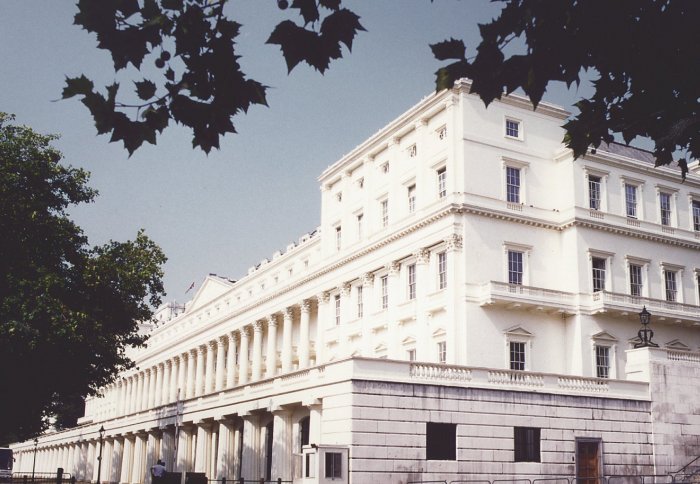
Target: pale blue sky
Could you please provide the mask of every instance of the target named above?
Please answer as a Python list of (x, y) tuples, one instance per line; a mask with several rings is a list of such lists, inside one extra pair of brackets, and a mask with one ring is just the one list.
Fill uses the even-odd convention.
[[(269, 86), (268, 107), (253, 107), (247, 115), (234, 118), (239, 134), (227, 136), (209, 156), (191, 148), (191, 134), (180, 127), (168, 128), (156, 146), (146, 145), (129, 158), (121, 143), (108, 143), (109, 136), (97, 136), (89, 113), (78, 100), (52, 101), (60, 98), (65, 76), (85, 74), (103, 85), (114, 81), (109, 54), (96, 48), (95, 38), (71, 23), (76, 10), (73, 0), (1, 0), (0, 5), (0, 110), (17, 115), (17, 121), (40, 132), (62, 134), (56, 145), (63, 151), (67, 163), (92, 171), (91, 185), (101, 193), (94, 204), (71, 210), (93, 244), (133, 238), (140, 227), (163, 248), (169, 260), (165, 267), (166, 300), (185, 301), (185, 291), (192, 281), (198, 285), (209, 272), (237, 279), (251, 266), (320, 224), (320, 196), (316, 178), (324, 169), (434, 89), (434, 72), (441, 64), (433, 58), (429, 44), (451, 37), (463, 38), (473, 53), (478, 41), (477, 23), (488, 21), (501, 7), (484, 0), (371, 0), (343, 2), (359, 15), (366, 30), (355, 41), (353, 52), (334, 62), (324, 77), (302, 64), (289, 75), (278, 47), (263, 44), (273, 27), (287, 15), (276, 7), (276, 0), (231, 0), (229, 12), (243, 27), (239, 41), (243, 69), (249, 76)], [(578, 93), (559, 89), (549, 92), (544, 98), (570, 109)]]

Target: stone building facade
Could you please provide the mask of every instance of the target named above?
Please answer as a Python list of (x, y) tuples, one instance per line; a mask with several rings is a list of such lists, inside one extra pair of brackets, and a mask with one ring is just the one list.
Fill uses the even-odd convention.
[[(282, 479), (306, 484), (332, 482), (372, 483), (568, 475), (589, 476), (669, 473), (700, 455), (700, 385), (692, 385), (700, 373), (700, 175), (696, 161), (684, 183), (674, 168), (654, 168), (650, 153), (614, 144), (602, 146), (577, 161), (561, 143), (566, 111), (543, 102), (535, 112), (525, 98), (510, 95), (486, 109), (463, 80), (451, 90), (428, 96), (321, 173), (321, 226), (253, 267), (237, 282), (210, 274), (185, 307), (170, 305), (143, 329), (150, 333), (147, 347), (131, 353), (137, 368), (124, 373), (97, 398), (90, 398), (77, 428), (42, 436), (36, 448), (32, 442), (14, 444), (18, 470), (30, 470), (35, 451), (38, 470), (62, 467), (80, 479), (103, 482), (148, 484), (148, 468), (161, 457), (169, 470), (203, 472), (210, 478)], [(656, 348), (636, 348), (641, 308), (651, 311)], [(106, 434), (100, 445), (98, 429), (103, 426)]]

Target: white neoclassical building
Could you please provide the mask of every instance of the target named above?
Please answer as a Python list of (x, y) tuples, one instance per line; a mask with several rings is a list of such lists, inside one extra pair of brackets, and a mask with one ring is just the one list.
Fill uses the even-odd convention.
[[(543, 103), (535, 112), (524, 97), (507, 96), (487, 109), (462, 80), (452, 90), (430, 95), (325, 170), (319, 178), (322, 200), (320, 227), (252, 267), (238, 282), (210, 275), (185, 307), (166, 306), (150, 328), (148, 346), (131, 354), (137, 365), (103, 390), (101, 398), (90, 398), (77, 428), (40, 437), (36, 448), (37, 470), (63, 468), (81, 480), (105, 482), (127, 484), (148, 483), (148, 468), (161, 457), (170, 471), (203, 472), (211, 479), (281, 479), (298, 483), (406, 483), (412, 481), (574, 475), (662, 474), (675, 471), (700, 455), (700, 173), (696, 161), (684, 183), (676, 169), (654, 167), (650, 153), (614, 144), (603, 146), (577, 161), (561, 143), (566, 110)], [(639, 314), (645, 306), (651, 314), (654, 347), (634, 348), (642, 336)], [(14, 445), (17, 470), (31, 470), (35, 446), (29, 442)], [(99, 427), (106, 429), (99, 466)]]

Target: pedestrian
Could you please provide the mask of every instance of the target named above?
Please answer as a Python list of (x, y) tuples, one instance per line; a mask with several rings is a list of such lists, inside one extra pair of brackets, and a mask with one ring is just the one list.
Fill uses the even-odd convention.
[(158, 459), (157, 463), (151, 467), (151, 470), (150, 470), (152, 478), (152, 484), (160, 484), (162, 481), (166, 471), (165, 465), (162, 460)]

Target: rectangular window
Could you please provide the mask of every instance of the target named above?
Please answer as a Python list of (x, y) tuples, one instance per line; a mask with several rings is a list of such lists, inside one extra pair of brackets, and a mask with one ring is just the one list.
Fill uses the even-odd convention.
[(625, 196), (626, 216), (630, 218), (637, 218), (637, 192), (638, 186), (627, 183), (625, 185)]
[(442, 341), (438, 343), (438, 361), (443, 364), (446, 363), (446, 342)]
[(325, 452), (325, 477), (333, 479), (334, 478), (342, 478), (342, 453), (338, 452)]
[(664, 270), (665, 292), (665, 300), (672, 302), (676, 302), (678, 294), (677, 293), (677, 272), (670, 270)]
[(414, 349), (410, 349), (408, 350), (407, 351), (407, 357), (409, 361), (416, 361), (416, 350)]
[(363, 287), (364, 286), (361, 285), (357, 286), (357, 317), (362, 319), (364, 310), (363, 303)]
[(592, 270), (593, 292), (605, 291), (606, 273), (606, 261), (604, 258), (594, 257), (592, 259)]
[(416, 186), (414, 185), (410, 185), (407, 190), (408, 200), (408, 212), (410, 213), (414, 213), (415, 211), (416, 197)]
[(380, 201), (382, 227), (387, 227), (389, 222), (388, 205), (388, 199), (387, 199)]
[(509, 345), (510, 353), (510, 370), (525, 370), (525, 342), (513, 342), (511, 341)]
[(341, 321), (341, 300), (340, 295), (335, 295), (334, 297), (335, 309), (335, 321), (336, 325), (340, 325)]
[(382, 309), (387, 309), (388, 307), (388, 275), (387, 277), (386, 275), (381, 277), (380, 282), (381, 280), (381, 305)]
[(660, 221), (662, 225), (667, 226), (671, 226), (671, 195), (667, 193), (660, 192), (659, 195), (660, 217)]
[(633, 296), (641, 297), (643, 288), (642, 271), (642, 266), (635, 264), (629, 264), (630, 290), (630, 294)]
[(440, 423), (426, 422), (426, 458), (429, 460), (456, 460), (456, 449), (457, 445), (456, 436), (456, 424), (450, 423)]
[(415, 299), (416, 295), (416, 268), (415, 264), (411, 264), (407, 266), (408, 288), (408, 299)]
[(443, 289), (447, 287), (447, 276), (446, 271), (447, 261), (446, 252), (441, 252), (437, 254), (438, 278), (438, 288)]
[(445, 197), (447, 192), (446, 189), (446, 168), (444, 167), (437, 170), (438, 197), (441, 198)]
[(541, 429), (539, 428), (521, 427), (514, 427), (514, 462), (540, 462), (540, 443)]
[(507, 202), (516, 203), (520, 203), (520, 169), (515, 167), (508, 166), (506, 169), (506, 196)]
[(610, 378), (610, 347), (605, 346), (601, 346), (595, 345), (596, 357), (596, 376), (599, 378)]
[(700, 231), (700, 201), (696, 200), (692, 200), (692, 211), (693, 227), (694, 231)]
[(342, 230), (340, 226), (339, 226), (335, 228), (336, 234), (336, 250), (340, 250), (341, 249), (342, 235)]
[(515, 120), (510, 119), (506, 119), (505, 126), (506, 137), (516, 138), (520, 139), (520, 122)]
[(590, 209), (597, 210), (601, 210), (601, 177), (597, 176), (589, 175), (588, 178), (589, 200), (589, 205)]
[(508, 250), (508, 280), (509, 284), (522, 285), (523, 281), (523, 252)]
[(358, 240), (363, 238), (363, 214), (361, 213), (356, 216)]

